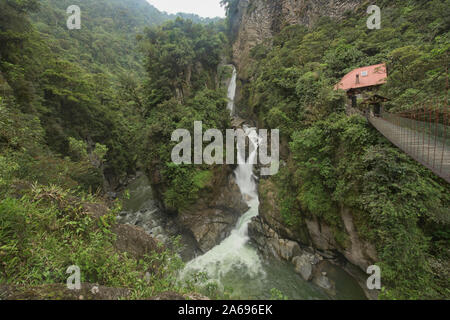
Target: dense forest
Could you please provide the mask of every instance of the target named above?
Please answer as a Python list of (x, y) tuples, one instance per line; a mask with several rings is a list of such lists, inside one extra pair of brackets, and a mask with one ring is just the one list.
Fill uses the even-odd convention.
[[(67, 266), (76, 264), (84, 271), (82, 281), (115, 287), (132, 288), (134, 298), (148, 297), (175, 287), (174, 274), (181, 262), (172, 252), (159, 249), (152, 255), (138, 259), (117, 251), (114, 245), (115, 236), (111, 231), (115, 224), (115, 217), (120, 210), (120, 202), (104, 197), (105, 193), (118, 187), (128, 175), (134, 173), (142, 160), (139, 156), (145, 144), (141, 139), (150, 131), (149, 137), (162, 133), (154, 126), (164, 106), (178, 108), (182, 112), (192, 106), (205, 111), (205, 102), (210, 102), (212, 118), (217, 117), (214, 108), (224, 102), (224, 94), (214, 91), (215, 79), (210, 78), (211, 87), (195, 95), (185, 95), (186, 106), (171, 102), (172, 91), (180, 84), (166, 87), (166, 78), (157, 78), (159, 71), (173, 79), (178, 78), (187, 67), (199, 61), (205, 68), (199, 79), (191, 78), (200, 87), (204, 78), (212, 77), (224, 39), (219, 33), (220, 26), (209, 28), (202, 25), (214, 22), (191, 15), (199, 24), (159, 12), (144, 1), (77, 1), (83, 9), (83, 24), (81, 29), (71, 33), (66, 26), (66, 9), (73, 1), (8, 0), (0, 2), (0, 115), (0, 195), (0, 257), (0, 284), (23, 284), (29, 286), (65, 282)], [(100, 219), (94, 218), (96, 205), (111, 207)], [(153, 269), (150, 287), (143, 285), (142, 274)], [(160, 59), (160, 65), (149, 63), (146, 69), (143, 62), (146, 55), (149, 59)], [(138, 33), (147, 41), (139, 45)], [(174, 19), (162, 28), (156, 26)], [(147, 70), (150, 80), (143, 80)], [(152, 93), (145, 96), (145, 89)], [(184, 59), (182, 66), (178, 58)], [(179, 41), (190, 46), (180, 45)]]
[[(132, 290), (131, 299), (149, 298), (168, 290), (185, 294), (198, 291), (196, 280), (181, 285), (176, 277), (183, 264), (175, 249), (155, 245), (152, 254), (136, 256), (117, 249), (116, 217), (121, 211), (121, 200), (110, 195), (126, 187), (127, 178), (143, 170), (155, 187), (164, 210), (175, 215), (195, 204), (211, 187), (218, 172), (225, 170), (223, 165), (176, 165), (171, 162), (171, 133), (178, 128), (193, 130), (193, 122), (202, 120), (204, 128), (216, 128), (222, 131), (231, 127), (225, 82), (231, 77), (232, 45), (236, 38), (235, 22), (239, 0), (222, 0), (227, 9), (227, 20), (201, 18), (189, 14), (168, 15), (140, 0), (0, 0), (0, 285), (21, 285), (27, 288), (66, 282), (68, 265), (79, 265), (83, 271), (82, 282)], [(306, 218), (314, 217), (330, 225), (338, 245), (345, 249), (348, 241), (340, 214), (342, 207), (351, 208), (360, 236), (376, 246), (384, 277), (380, 299), (448, 299), (450, 295), (450, 185), (414, 161), (384, 138), (360, 115), (349, 116), (345, 113), (346, 95), (333, 87), (346, 73), (358, 67), (387, 62), (389, 79), (380, 92), (388, 98), (386, 110), (408, 110), (432, 97), (443, 101), (447, 96), (446, 80), (449, 63), (450, 35), (449, 0), (409, 1), (373, 1), (383, 8), (383, 28), (374, 33), (366, 27), (367, 14), (364, 6), (340, 20), (323, 17), (311, 28), (299, 25), (284, 25), (274, 38), (256, 45), (251, 51), (251, 62), (239, 71), (241, 96), (236, 106), (241, 119), (253, 119), (260, 128), (281, 129), (281, 165), (279, 174), (259, 181), (262, 203), (269, 192), (275, 195), (285, 225), (298, 233), (301, 241)], [(82, 29), (74, 31), (66, 28), (66, 8), (74, 3), (82, 7)], [(40, 292), (44, 298), (53, 298), (50, 292)]]

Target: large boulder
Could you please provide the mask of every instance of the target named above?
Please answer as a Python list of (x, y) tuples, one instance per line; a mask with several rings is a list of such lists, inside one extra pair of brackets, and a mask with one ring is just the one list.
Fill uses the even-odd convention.
[(295, 267), (295, 271), (301, 275), (304, 280), (308, 281), (312, 279), (313, 270), (313, 266), (311, 262), (309, 257), (305, 254), (303, 255), (294, 257), (292, 261)]
[(145, 254), (150, 255), (155, 251), (159, 252), (163, 250), (163, 247), (159, 244), (160, 243), (147, 233), (141, 228), (136, 226), (123, 224), (119, 224), (114, 226), (112, 231), (116, 234), (116, 240), (114, 244), (116, 250), (122, 252), (126, 252), (135, 258), (140, 259), (144, 257)]
[[(162, 245), (142, 228), (137, 226), (126, 224), (119, 224), (114, 225), (111, 231), (116, 235), (116, 240), (114, 244), (115, 249), (120, 252), (125, 252), (138, 259), (140, 259), (147, 254), (149, 255), (156, 251), (161, 252), (163, 249)], [(95, 219), (99, 219), (104, 216), (110, 213), (109, 209), (105, 204), (93, 203), (84, 203), (83, 208), (87, 214)]]
[(333, 289), (333, 285), (329, 278), (327, 277), (326, 273), (322, 273), (324, 274), (321, 274), (317, 277), (314, 278), (314, 283), (318, 286), (328, 291)]
[(279, 253), (280, 257), (284, 260), (289, 261), (295, 256), (301, 254), (301, 249), (298, 243), (294, 241), (282, 239), (280, 239), (279, 242)]
[(185, 229), (191, 232), (197, 243), (199, 248), (204, 252), (208, 251), (227, 237), (235, 226), (240, 216), (249, 209), (241, 194), (240, 190), (235, 181), (234, 175), (229, 167), (221, 167), (216, 173), (213, 180), (207, 188), (202, 198), (194, 205), (178, 214), (178, 223)]

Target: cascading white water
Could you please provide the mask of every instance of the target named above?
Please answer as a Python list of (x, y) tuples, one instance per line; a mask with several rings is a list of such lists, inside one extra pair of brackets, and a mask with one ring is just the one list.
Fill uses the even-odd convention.
[(234, 104), (236, 89), (237, 71), (235, 67), (233, 66), (232, 65), (233, 70), (232, 75), (229, 86), (228, 87), (228, 95), (227, 93), (228, 102), (227, 109), (229, 110), (230, 114), (233, 114), (234, 110)]
[(257, 148), (259, 144), (259, 138), (256, 132), (256, 128), (251, 128), (244, 126), (245, 135), (249, 138), (250, 144), (251, 145), (250, 150), (252, 150), (247, 161), (246, 162), (245, 155), (240, 154), (240, 150), (238, 150), (238, 166), (235, 171), (236, 182), (240, 189), (242, 195), (246, 198), (248, 197), (257, 199), (258, 197), (254, 174), (253, 171), (253, 164), (257, 155)]
[[(235, 171), (236, 182), (243, 197), (249, 206), (249, 210), (240, 218), (229, 236), (218, 245), (204, 254), (190, 261), (180, 273), (180, 280), (191, 280), (198, 272), (206, 273), (210, 281), (216, 283), (221, 291), (230, 294), (232, 298), (241, 299), (271, 299), (271, 289), (276, 288), (280, 290), (291, 299), (324, 299), (328, 298), (294, 272), (292, 265), (272, 259), (268, 261), (262, 261), (255, 248), (249, 245), (248, 227), (251, 220), (259, 214), (259, 202), (256, 179), (253, 172), (253, 164), (258, 151), (259, 138), (255, 128), (243, 127), (253, 148), (250, 148), (250, 155), (245, 162), (245, 150), (238, 149), (238, 166)], [(232, 115), (234, 111), (234, 101), (236, 85), (236, 70), (233, 66), (233, 75), (228, 90), (229, 103), (227, 108)], [(360, 298), (362, 292), (355, 295), (342, 296), (347, 299)]]
[[(238, 221), (230, 236), (224, 240), (218, 245), (203, 255), (198, 257), (187, 264), (180, 277), (185, 278), (197, 272), (205, 272), (211, 280), (217, 281), (219, 285), (223, 286), (222, 279), (231, 276), (236, 273), (244, 274), (251, 279), (263, 278), (265, 273), (260, 259), (256, 250), (248, 245), (249, 240), (248, 233), (248, 226), (254, 216), (258, 215), (259, 202), (255, 177), (253, 171), (253, 164), (257, 155), (259, 139), (255, 128), (244, 127), (246, 134), (249, 138), (250, 144), (253, 144), (249, 158), (245, 162), (245, 149), (243, 154), (238, 149), (238, 166), (235, 171), (236, 182), (240, 189), (242, 195), (250, 208)], [(236, 70), (233, 66), (233, 75), (228, 90), (228, 95), (229, 101), (228, 108), (231, 114), (234, 108), (234, 94), (236, 87)]]
[[(198, 257), (187, 264), (180, 277), (185, 278), (198, 272), (205, 272), (211, 280), (217, 281), (220, 286), (223, 286), (222, 279), (236, 272), (240, 273), (244, 273), (251, 279), (262, 278), (265, 273), (260, 259), (256, 250), (248, 245), (248, 226), (254, 216), (258, 215), (259, 202), (256, 185), (253, 173), (253, 168), (252, 161), (256, 156), (257, 150), (256, 144), (248, 159), (245, 163), (239, 165), (235, 171), (236, 181), (243, 196), (250, 208), (238, 221), (230, 236), (221, 243), (203, 255)], [(249, 137), (250, 143), (257, 144), (258, 137), (254, 128), (246, 128), (246, 132)], [(238, 157), (242, 160), (244, 156), (238, 153)]]

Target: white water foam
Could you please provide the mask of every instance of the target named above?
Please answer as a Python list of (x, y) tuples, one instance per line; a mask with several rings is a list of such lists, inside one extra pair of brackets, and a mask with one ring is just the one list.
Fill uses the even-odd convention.
[[(251, 128), (245, 127), (245, 132), (254, 148), (250, 148), (251, 152), (246, 162), (245, 159), (245, 154), (241, 154), (238, 150), (238, 166), (235, 171), (236, 182), (240, 189), (242, 195), (250, 208), (238, 221), (230, 236), (225, 239), (218, 245), (203, 255), (189, 262), (179, 276), (183, 279), (187, 279), (194, 274), (199, 272), (203, 272), (207, 274), (209, 279), (217, 281), (219, 285), (223, 287), (222, 279), (235, 272), (245, 274), (247, 279), (259, 279), (264, 278), (265, 273), (256, 249), (248, 245), (249, 240), (248, 231), (248, 226), (254, 216), (258, 215), (259, 202), (256, 182), (253, 170), (253, 164), (258, 151), (258, 136), (255, 128)], [(228, 108), (232, 113), (234, 106), (234, 92), (236, 88), (236, 69), (234, 68), (233, 76), (228, 89), (230, 102)]]
[(236, 91), (237, 69), (233, 66), (232, 65), (233, 70), (232, 75), (229, 86), (228, 87), (228, 95), (227, 93), (228, 102), (227, 109), (229, 110), (230, 114), (233, 114), (234, 110), (234, 103)]

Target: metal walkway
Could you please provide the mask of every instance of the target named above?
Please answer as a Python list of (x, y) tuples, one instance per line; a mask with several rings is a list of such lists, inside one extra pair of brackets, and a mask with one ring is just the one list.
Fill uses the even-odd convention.
[(418, 162), (425, 166), (450, 183), (450, 117), (450, 113), (437, 110), (425, 110), (421, 110), (398, 114), (382, 113), (379, 118), (372, 115), (368, 115), (369, 122), (392, 143), (409, 155)]

